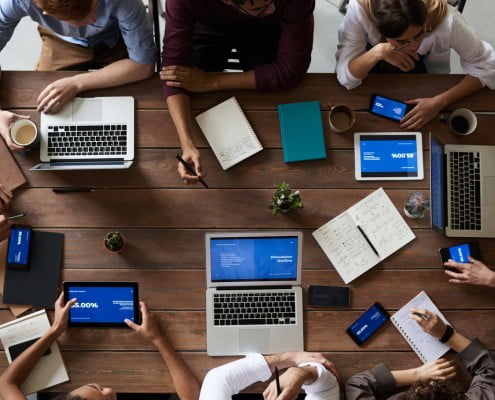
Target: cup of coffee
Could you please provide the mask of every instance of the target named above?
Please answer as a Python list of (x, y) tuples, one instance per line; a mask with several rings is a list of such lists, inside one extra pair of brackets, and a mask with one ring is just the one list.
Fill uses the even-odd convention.
[(447, 123), (453, 132), (460, 135), (468, 135), (472, 133), (476, 129), (477, 125), (477, 118), (474, 112), (466, 108), (459, 108), (452, 112), (450, 116), (447, 119)]
[(353, 110), (349, 107), (345, 105), (335, 105), (329, 104), (330, 110), (328, 119), (331, 130), (337, 133), (346, 132), (353, 128), (356, 119)]
[(36, 124), (32, 121), (28, 119), (19, 119), (12, 123), (10, 127), (10, 136), (13, 142), (18, 145), (27, 148), (34, 148), (38, 146), (40, 141), (40, 136)]

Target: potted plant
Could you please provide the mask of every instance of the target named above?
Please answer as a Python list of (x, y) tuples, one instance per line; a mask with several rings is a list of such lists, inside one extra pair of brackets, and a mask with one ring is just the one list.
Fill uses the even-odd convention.
[(425, 196), (423, 192), (416, 191), (411, 193), (410, 197), (406, 201), (404, 207), (404, 212), (407, 217), (415, 219), (416, 218), (424, 218), (425, 211), (429, 209), (429, 200)]
[(104, 239), (104, 245), (105, 249), (111, 252), (117, 253), (122, 252), (125, 246), (125, 239), (123, 235), (119, 232), (117, 231), (115, 232), (111, 232), (107, 233)]
[(276, 185), (275, 185), (277, 190), (271, 199), (269, 207), (272, 211), (272, 215), (276, 215), (281, 212), (284, 213), (290, 212), (292, 210), (303, 208), (303, 206), (300, 195), (299, 191), (292, 191), (290, 185), (285, 182), (282, 182)]

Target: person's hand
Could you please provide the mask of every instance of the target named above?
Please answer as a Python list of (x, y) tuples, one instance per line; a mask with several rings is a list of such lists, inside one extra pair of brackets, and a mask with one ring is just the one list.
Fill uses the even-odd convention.
[(198, 176), (196, 176), (190, 174), (186, 169), (182, 163), (178, 162), (178, 170), (179, 174), (183, 180), (185, 184), (190, 184), (197, 183), (199, 180), (198, 175), (199, 176), (203, 177), (207, 174), (203, 174), (200, 162), (200, 154), (196, 147), (191, 147), (183, 150), (182, 158), (185, 162), (191, 164), (195, 171)]
[(79, 93), (80, 89), (77, 83), (77, 75), (73, 77), (63, 78), (53, 82), (46, 87), (39, 95), (37, 101), (38, 102), (37, 111), (47, 113), (56, 113), (75, 96)]
[(488, 286), (491, 287), (495, 287), (495, 272), (479, 261), (469, 256), (470, 263), (462, 263), (456, 262), (451, 259), (444, 263), (444, 266), (457, 269), (459, 272), (450, 271), (445, 269), (445, 273), (452, 278), (448, 281), (452, 283), (457, 283)]
[(133, 330), (141, 335), (145, 339), (151, 342), (153, 342), (157, 339), (161, 338), (162, 336), (160, 329), (153, 315), (149, 311), (146, 305), (143, 301), (140, 301), (140, 309), (142, 317), (142, 323), (143, 324), (139, 325), (128, 319), (125, 319), (125, 323)]
[(400, 128), (409, 130), (421, 128), (430, 121), (435, 118), (442, 109), (443, 105), (437, 98), (434, 97), (430, 98), (420, 98), (406, 101), (407, 104), (415, 105), (413, 109), (406, 114), (400, 121)]
[(203, 92), (211, 90), (211, 77), (208, 76), (208, 73), (196, 67), (190, 67), (173, 65), (165, 67), (159, 72), (160, 79), (166, 82), (167, 86), (184, 88), (185, 89), (192, 92)]
[(51, 328), (55, 331), (58, 336), (64, 332), (67, 328), (70, 308), (77, 302), (76, 298), (71, 299), (64, 304), (64, 295), (62, 292), (55, 303), (55, 309), (54, 320)]
[(8, 111), (0, 110), (0, 134), (9, 148), (16, 151), (24, 150), (24, 147), (18, 145), (13, 142), (10, 136), (10, 125), (14, 122), (19, 119), (30, 119), (30, 116), (26, 115), (21, 115), (13, 113)]
[(9, 190), (4, 186), (0, 184), (0, 214), (3, 214), (9, 208), (11, 200), (13, 195), (11, 191)]
[[(276, 380), (275, 380), (270, 383), (263, 393), (264, 400), (293, 400), (297, 398), (305, 381), (312, 377), (306, 368), (292, 367), (284, 372), (279, 378), (281, 392), (279, 396), (277, 396)], [(314, 369), (314, 367), (308, 367)]]
[(408, 50), (396, 50), (392, 44), (388, 43), (381, 43), (376, 46), (380, 46), (381, 58), (388, 63), (400, 69), (401, 71), (406, 72), (410, 71), (415, 68), (415, 61), (418, 61), (420, 57), (419, 56), (416, 51)]
[(302, 363), (309, 362), (313, 362), (321, 364), (327, 369), (335, 376), (339, 379), (339, 374), (334, 364), (326, 358), (320, 353), (303, 351), (294, 352), (286, 353), (288, 358), (291, 362), (290, 366), (297, 366)]
[(431, 379), (436, 380), (446, 380), (454, 378), (456, 374), (456, 366), (455, 362), (442, 358), (427, 363), (415, 369), (417, 376), (417, 381), (425, 382)]
[(10, 227), (11, 225), (7, 219), (8, 218), (3, 215), (0, 215), (0, 242), (8, 238), (9, 237)]
[(417, 321), (420, 326), (425, 332), (438, 339), (442, 337), (446, 330), (446, 326), (442, 319), (437, 316), (438, 315), (425, 309), (411, 309), (411, 313), (417, 312), (422, 314), (428, 319), (424, 319), (416, 314), (411, 314), (409, 317)]

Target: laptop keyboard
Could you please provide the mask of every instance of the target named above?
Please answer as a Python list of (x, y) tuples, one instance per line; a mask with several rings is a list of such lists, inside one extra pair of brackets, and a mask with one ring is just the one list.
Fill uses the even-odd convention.
[(62, 125), (48, 126), (48, 139), (47, 156), (92, 156), (125, 155), (127, 152), (127, 124), (113, 124), (111, 125)]
[(480, 182), (480, 152), (450, 152), (450, 173), (451, 185), (450, 189), (451, 211), (451, 228), (459, 230), (481, 230), (481, 205)]
[(248, 293), (213, 293), (214, 311), (214, 325), (218, 326), (247, 325), (284, 325), (296, 323), (296, 302), (294, 291), (284, 292), (279, 291), (275, 292), (250, 292)]

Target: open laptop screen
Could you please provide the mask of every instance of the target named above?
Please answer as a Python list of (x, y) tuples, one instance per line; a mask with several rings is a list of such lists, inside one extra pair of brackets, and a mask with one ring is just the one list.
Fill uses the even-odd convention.
[(430, 145), (431, 158), (430, 161), (431, 187), (431, 217), (432, 227), (443, 231), (445, 227), (445, 212), (444, 208), (446, 203), (445, 200), (445, 178), (444, 167), (445, 169), (443, 148), (442, 144), (436, 140), (433, 136), (431, 136)]
[(278, 237), (228, 237), (210, 238), (210, 252), (211, 282), (258, 281), (292, 281), (297, 280), (299, 240), (298, 236), (282, 236)]

